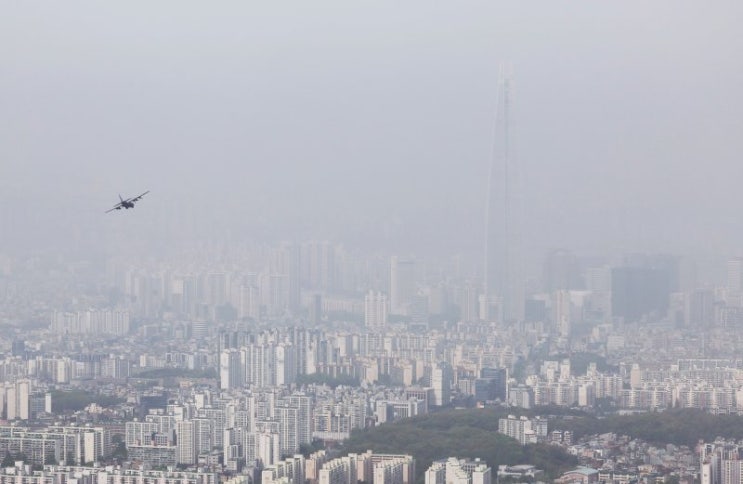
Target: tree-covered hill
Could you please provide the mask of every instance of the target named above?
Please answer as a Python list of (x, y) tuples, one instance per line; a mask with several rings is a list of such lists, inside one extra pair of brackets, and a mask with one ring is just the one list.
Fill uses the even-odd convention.
[(110, 396), (98, 395), (88, 391), (75, 389), (76, 390), (64, 391), (55, 390), (51, 391), (52, 403), (52, 411), (56, 414), (61, 413), (78, 411), (83, 409), (91, 403), (97, 403), (102, 406), (112, 406), (126, 401), (120, 398)]
[(343, 451), (360, 453), (370, 449), (377, 453), (392, 453), (411, 454), (415, 458), (418, 481), (422, 480), (423, 474), (433, 461), (449, 457), (472, 458), (481, 457), (496, 473), (498, 465), (532, 464), (543, 470), (552, 478), (577, 465), (577, 460), (558, 447), (540, 444), (536, 445), (521, 446), (517, 441), (497, 433), (498, 419), (506, 414), (503, 410), (471, 409), (467, 410), (453, 410), (426, 415), (354, 432), (349, 440), (344, 443)]
[(710, 441), (718, 437), (739, 439), (743, 434), (743, 417), (734, 415), (712, 415), (701, 410), (689, 409), (669, 409), (664, 411), (622, 416), (616, 415), (605, 418), (581, 417), (551, 422), (551, 428), (572, 431), (575, 439), (586, 435), (606, 433), (610, 432), (641, 439), (656, 444), (694, 445), (700, 440)]

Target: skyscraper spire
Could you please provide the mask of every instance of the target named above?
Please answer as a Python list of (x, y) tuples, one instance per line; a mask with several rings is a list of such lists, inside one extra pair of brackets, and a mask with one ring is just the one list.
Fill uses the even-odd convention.
[(493, 156), (491, 164), (488, 187), (486, 217), (486, 243), (485, 254), (484, 289), (481, 301), (481, 319), (493, 321), (517, 321), (523, 319), (524, 303), (524, 292), (521, 263), (521, 209), (519, 183), (519, 171), (512, 152), (511, 127), (511, 104), (512, 86), (510, 65), (500, 69), (497, 91), (497, 100), (494, 135)]

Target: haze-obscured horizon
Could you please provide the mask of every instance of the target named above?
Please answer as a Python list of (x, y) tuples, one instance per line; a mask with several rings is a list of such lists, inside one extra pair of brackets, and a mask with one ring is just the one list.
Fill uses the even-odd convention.
[[(599, 3), (589, 2), (450, 2), (325, 2), (275, 3), (118, 2), (4, 3), (0, 23), (0, 252), (52, 247), (109, 248), (112, 238), (159, 248), (189, 238), (276, 240), (328, 239), (363, 247), (429, 253), (477, 252), (483, 245), (486, 184), (492, 149), (498, 65), (510, 62), (514, 71), (513, 136), (523, 175), (525, 207), (525, 245), (529, 254), (560, 246), (593, 254), (618, 250), (738, 254), (743, 246), (740, 220), (743, 129), (743, 39), (738, 32), (743, 7), (740, 3), (644, 2)], [(121, 196), (132, 196), (151, 190), (133, 211), (105, 213)]]

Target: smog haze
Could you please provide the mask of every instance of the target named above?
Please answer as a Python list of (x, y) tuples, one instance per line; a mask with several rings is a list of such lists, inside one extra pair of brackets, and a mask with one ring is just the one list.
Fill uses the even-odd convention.
[[(476, 252), (482, 249), (488, 172), (493, 150), (493, 132), (499, 67), (510, 64), (513, 73), (512, 126), (514, 153), (521, 167), (525, 249), (538, 255), (550, 247), (566, 247), (590, 253), (611, 251), (738, 252), (743, 234), (739, 221), (743, 111), (743, 39), (738, 31), (743, 7), (739, 2), (535, 2), (316, 2), (230, 2), (208, 5), (198, 2), (57, 2), (5, 2), (0, 20), (0, 158), (0, 207), (3, 250), (74, 246), (104, 249), (118, 238), (165, 244), (186, 238), (329, 239), (358, 246), (436, 253)], [(119, 199), (152, 190), (134, 211), (103, 214)]]

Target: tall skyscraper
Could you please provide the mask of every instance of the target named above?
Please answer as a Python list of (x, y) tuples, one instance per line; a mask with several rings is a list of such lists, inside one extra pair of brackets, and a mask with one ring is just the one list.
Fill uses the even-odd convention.
[[(484, 285), (481, 319), (493, 321), (515, 321), (523, 319), (525, 302), (521, 255), (521, 210), (518, 166), (512, 153), (510, 107), (511, 109), (511, 81), (509, 72), (501, 72), (497, 90), (497, 101), (493, 156), (490, 172), (488, 188)], [(497, 307), (497, 315), (492, 313)]]
[(301, 290), (300, 269), (301, 265), (300, 248), (297, 244), (285, 242), (272, 251), (270, 265), (271, 274), (279, 274), (286, 277), (286, 289), (287, 293), (286, 297), (289, 309), (296, 311), (300, 308), (301, 302)]
[(390, 313), (397, 315), (409, 315), (410, 304), (417, 293), (416, 286), (416, 268), (415, 261), (411, 259), (406, 259), (395, 256), (392, 256), (390, 266)]

